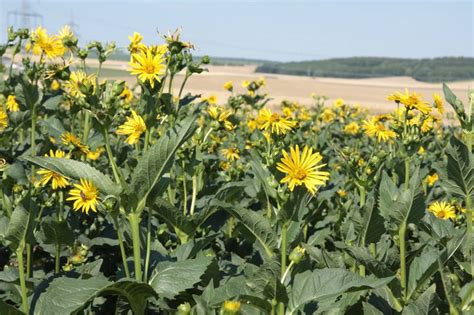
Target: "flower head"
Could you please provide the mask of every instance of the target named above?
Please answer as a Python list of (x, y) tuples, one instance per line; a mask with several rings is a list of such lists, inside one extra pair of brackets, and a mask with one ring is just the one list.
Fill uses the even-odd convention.
[(356, 122), (352, 122), (348, 124), (344, 127), (344, 133), (352, 135), (356, 135), (359, 131), (360, 127), (359, 126)]
[(456, 217), (455, 211), (455, 207), (443, 201), (444, 202), (435, 202), (429, 206), (428, 211), (432, 213), (437, 217), (444, 220), (453, 219), (457, 218)]
[(82, 143), (78, 137), (73, 134), (69, 132), (66, 132), (61, 135), (61, 140), (63, 144), (67, 146), (71, 145), (82, 153), (87, 155), (90, 151), (88, 146)]
[(159, 49), (154, 49), (153, 51), (149, 48), (144, 49), (132, 54), (131, 60), (129, 64), (130, 68), (129, 70), (132, 75), (137, 75), (139, 80), (144, 83), (148, 81), (153, 89), (155, 81), (161, 82), (161, 77), (165, 72), (165, 66), (164, 64), (165, 60), (164, 56), (167, 50), (167, 46), (159, 46)]
[(406, 88), (404, 93), (398, 92), (398, 91), (388, 96), (387, 99), (405, 105), (407, 110), (411, 110), (415, 109), (419, 111), (424, 114), (428, 114), (431, 110), (431, 108), (428, 103), (423, 100), (422, 96), (414, 92), (410, 94)]
[(336, 114), (331, 109), (327, 108), (321, 113), (321, 118), (324, 122), (329, 123), (333, 121), (336, 117)]
[(65, 40), (72, 39), (74, 36), (74, 34), (69, 25), (64, 25), (59, 32), (58, 38), (64, 41)]
[(379, 142), (387, 142), (396, 137), (396, 133), (392, 130), (389, 130), (382, 122), (378, 122), (376, 118), (371, 118), (371, 119), (364, 121), (364, 125), (363, 127), (365, 131), (365, 133), (369, 136), (376, 137)]
[(146, 50), (146, 45), (142, 43), (143, 37), (140, 33), (136, 32), (134, 32), (132, 36), (128, 36), (128, 38), (130, 41), (129, 48), (128, 46), (129, 51), (133, 54), (143, 50)]
[(63, 85), (66, 92), (73, 97), (77, 98), (81, 98), (85, 97), (84, 91), (89, 91), (90, 93), (94, 93), (96, 86), (96, 76), (93, 74), (87, 75), (83, 70), (79, 70), (71, 73), (68, 81), (66, 81)]
[(429, 175), (427, 176), (426, 181), (428, 185), (429, 186), (431, 187), (432, 186), (438, 181), (439, 177), (437, 173), (433, 173), (435, 174)]
[(225, 90), (232, 91), (233, 89), (233, 83), (232, 81), (228, 81), (224, 83), (223, 87)]
[[(37, 183), (43, 187), (47, 185), (51, 180), (51, 185), (53, 190), (65, 188), (69, 183), (68, 178), (58, 173), (45, 169), (41, 169), (36, 173), (41, 176)], [(49, 155), (45, 154), (46, 157), (64, 158), (68, 158), (64, 151), (58, 150), (54, 151), (50, 149)]]
[(89, 209), (96, 213), (97, 209), (96, 206), (98, 202), (99, 198), (99, 191), (97, 187), (93, 183), (93, 182), (86, 179), (80, 178), (80, 184), (74, 184), (75, 188), (70, 190), (69, 195), (71, 196), (66, 199), (69, 201), (74, 201), (73, 208), (76, 212), (80, 210), (88, 215)]
[(259, 111), (257, 119), (258, 124), (260, 130), (268, 130), (272, 133), (279, 135), (281, 134), (284, 135), (291, 130), (296, 126), (296, 122), (292, 120), (285, 117), (281, 116), (277, 113), (273, 113), (268, 109), (263, 109)]
[(6, 102), (7, 109), (12, 112), (16, 112), (19, 111), (19, 104), (18, 104), (14, 95), (9, 95)]
[(226, 300), (223, 304), (223, 311), (227, 314), (236, 314), (240, 311), (241, 305), (240, 301), (233, 301)]
[(54, 36), (49, 36), (46, 30), (40, 26), (36, 30), (32, 31), (31, 37), (33, 42), (33, 54), (38, 55), (45, 54), (48, 58), (52, 58), (59, 57), (63, 56), (65, 51), (62, 40), (58, 37), (53, 35)]
[(132, 112), (132, 116), (127, 117), (126, 122), (118, 127), (116, 134), (121, 135), (128, 135), (126, 142), (129, 144), (134, 144), (138, 142), (140, 137), (142, 133), (146, 131), (146, 126), (142, 117), (137, 114), (133, 109)]
[(325, 183), (329, 178), (329, 172), (318, 170), (327, 164), (321, 164), (322, 158), (319, 152), (314, 153), (312, 148), (305, 146), (302, 153), (301, 153), (298, 145), (290, 148), (290, 155), (283, 149), (283, 157), (279, 163), (277, 163), (277, 169), (287, 175), (281, 180), (281, 183), (288, 183), (289, 191), (293, 191), (296, 186), (304, 185), (310, 193), (314, 194), (319, 186), (325, 185)]
[(444, 104), (442, 99), (440, 95), (438, 94), (433, 94), (434, 104), (439, 113), (439, 114), (443, 115), (444, 111)]
[(231, 147), (220, 150), (222, 154), (227, 160), (232, 161), (234, 161), (240, 159), (240, 152), (237, 148)]
[(0, 131), (1, 131), (5, 130), (8, 126), (8, 117), (6, 113), (0, 108)]

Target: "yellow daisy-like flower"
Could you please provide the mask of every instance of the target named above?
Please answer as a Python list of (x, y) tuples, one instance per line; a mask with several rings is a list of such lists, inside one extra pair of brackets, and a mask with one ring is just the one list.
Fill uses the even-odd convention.
[(95, 148), (97, 149), (93, 151), (89, 151), (86, 156), (87, 158), (88, 159), (93, 160), (97, 160), (105, 150), (103, 147), (98, 147), (100, 148)]
[(131, 102), (131, 101), (133, 98), (133, 94), (131, 90), (127, 87), (125, 87), (120, 95), (120, 98), (124, 100), (127, 103)]
[(240, 159), (240, 152), (237, 148), (229, 147), (231, 148), (222, 149), (221, 152), (224, 157), (228, 160), (230, 161), (234, 161)]
[(341, 98), (339, 98), (334, 101), (334, 106), (338, 107), (338, 108), (342, 107), (345, 103), (345, 101)]
[(164, 64), (165, 60), (164, 56), (167, 50), (166, 46), (162, 46), (161, 48), (157, 50), (155, 54), (153, 53), (151, 49), (140, 50), (139, 52), (132, 54), (132, 58), (129, 64), (130, 68), (129, 70), (132, 75), (137, 75), (139, 80), (144, 83), (148, 81), (153, 89), (155, 81), (161, 82), (161, 77), (165, 72), (165, 66)]
[(59, 32), (58, 38), (64, 41), (65, 40), (70, 39), (74, 37), (74, 34), (70, 26), (68, 25), (64, 25)]
[(1, 131), (5, 130), (8, 126), (8, 117), (6, 113), (0, 108), (0, 131)]
[(128, 135), (128, 138), (125, 140), (127, 143), (132, 145), (138, 142), (140, 137), (142, 133), (146, 131), (146, 126), (142, 117), (137, 114), (133, 109), (132, 111), (132, 116), (127, 117), (126, 122), (118, 127), (116, 134), (121, 135)]
[(356, 122), (352, 122), (348, 124), (344, 127), (344, 133), (352, 135), (356, 135), (359, 131), (360, 127), (359, 126)]
[(215, 95), (209, 95), (211, 96), (201, 98), (202, 103), (203, 102), (207, 102), (210, 105), (216, 105), (217, 103), (217, 96)]
[(232, 91), (233, 89), (233, 83), (232, 81), (228, 81), (224, 83), (223, 87), (225, 90)]
[(281, 180), (281, 183), (288, 183), (288, 187), (292, 192), (296, 186), (304, 185), (310, 193), (314, 194), (319, 186), (325, 185), (325, 183), (329, 178), (329, 172), (318, 170), (327, 164), (321, 164), (322, 158), (319, 152), (313, 153), (313, 149), (305, 146), (302, 153), (300, 155), (300, 150), (298, 145), (295, 147), (290, 147), (290, 155), (284, 150), (282, 151), (283, 157), (280, 162), (277, 163), (277, 169), (287, 175)]
[(402, 103), (409, 110), (416, 109), (424, 114), (428, 114), (431, 110), (431, 108), (428, 103), (423, 100), (421, 95), (414, 92), (410, 94), (408, 90), (409, 89), (405, 89), (405, 93), (398, 92), (398, 91), (388, 96), (387, 99), (398, 103)]
[(444, 111), (444, 104), (442, 99), (440, 95), (438, 94), (433, 94), (434, 104), (436, 108), (441, 115), (443, 115)]
[[(69, 183), (68, 178), (50, 170), (45, 169), (41, 169), (36, 172), (42, 177), (35, 183), (44, 187), (51, 181), (51, 185), (53, 190), (60, 188), (61, 189), (65, 188)], [(64, 151), (58, 150), (54, 151), (50, 149), (49, 155), (45, 154), (46, 157), (64, 158), (68, 158)]]
[(429, 175), (427, 176), (426, 181), (429, 187), (433, 186), (439, 179), (439, 177), (437, 173), (433, 173), (435, 174)]
[(456, 217), (455, 211), (455, 207), (443, 201), (444, 202), (435, 202), (429, 206), (428, 210), (437, 217), (444, 220), (453, 219), (457, 218)]
[(91, 91), (89, 92), (94, 93), (96, 86), (96, 78), (94, 74), (87, 75), (84, 71), (80, 70), (71, 73), (68, 81), (66, 81), (63, 85), (66, 92), (73, 97), (80, 98), (86, 97), (82, 89), (80, 88), (84, 86), (86, 90)]
[(65, 51), (62, 41), (59, 37), (55, 36), (49, 36), (45, 28), (39, 27), (34, 31), (32, 32), (31, 37), (34, 43), (33, 48), (33, 54), (38, 55), (43, 53), (50, 59), (63, 56)]
[(296, 122), (290, 119), (281, 116), (277, 113), (273, 113), (268, 109), (263, 109), (259, 111), (257, 119), (258, 124), (260, 130), (268, 130), (272, 133), (274, 133), (278, 135), (282, 134), (283, 135), (290, 131), (296, 126)]
[(329, 123), (333, 121), (336, 117), (336, 115), (331, 109), (327, 108), (321, 114), (321, 118), (325, 123)]
[(129, 47), (128, 48), (131, 53), (134, 54), (140, 51), (145, 50), (146, 50), (146, 45), (142, 43), (143, 37), (140, 33), (136, 32), (134, 32), (132, 36), (128, 36), (128, 38), (130, 41)]
[(82, 143), (78, 137), (73, 134), (69, 132), (66, 132), (61, 135), (61, 140), (63, 144), (67, 146), (70, 145), (74, 146), (74, 148), (87, 155), (90, 151), (88, 146)]
[(14, 95), (9, 95), (6, 102), (7, 109), (12, 112), (16, 112), (19, 111), (19, 104), (18, 104)]
[(244, 80), (243, 82), (242, 80), (241, 86), (244, 88), (248, 88), (250, 86), (251, 82), (248, 80)]
[(425, 150), (423, 146), (420, 146), (420, 147), (417, 153), (421, 155), (424, 155), (425, 154)]
[(236, 314), (240, 311), (241, 305), (242, 304), (238, 301), (233, 301), (225, 300), (223, 304), (223, 311), (227, 314)]
[(87, 214), (91, 210), (94, 212), (98, 212), (96, 207), (99, 199), (99, 191), (97, 187), (93, 183), (93, 182), (86, 179), (80, 178), (80, 184), (74, 184), (75, 188), (70, 190), (69, 193), (70, 197), (67, 198), (67, 201), (74, 201), (73, 205), (73, 209), (76, 211), (82, 210), (81, 211)]
[(391, 141), (391, 139), (395, 138), (397, 134), (393, 131), (388, 129), (383, 123), (379, 122), (374, 118), (372, 118), (369, 120), (364, 121), (364, 123), (363, 127), (366, 135), (376, 137), (379, 142), (383, 141), (384, 142)]
[(261, 76), (263, 77), (259, 77), (259, 78), (256, 82), (256, 83), (258, 87), (262, 87), (266, 85), (266, 82), (265, 77)]

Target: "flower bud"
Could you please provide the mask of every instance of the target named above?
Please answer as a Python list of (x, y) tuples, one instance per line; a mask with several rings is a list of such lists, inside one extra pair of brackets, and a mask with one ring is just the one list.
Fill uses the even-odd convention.
[(241, 303), (238, 301), (225, 301), (223, 304), (223, 306), (221, 312), (222, 315), (231, 315), (238, 314), (240, 310), (241, 306)]
[(202, 63), (204, 64), (208, 64), (210, 63), (210, 59), (209, 56), (206, 55), (202, 57)]
[(177, 309), (177, 315), (187, 315), (191, 313), (191, 306), (187, 301), (186, 303), (180, 304)]
[(294, 264), (298, 264), (301, 261), (305, 254), (306, 249), (302, 247), (298, 245), (298, 246), (293, 249), (289, 256), (290, 262), (291, 260)]

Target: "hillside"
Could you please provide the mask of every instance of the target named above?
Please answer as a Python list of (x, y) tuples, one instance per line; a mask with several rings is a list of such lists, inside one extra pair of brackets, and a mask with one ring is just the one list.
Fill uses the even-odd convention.
[(466, 80), (474, 79), (474, 58), (462, 57), (448, 57), (429, 59), (410, 59), (375, 57), (352, 57), (350, 58), (339, 58), (324, 60), (279, 63), (275, 62), (268, 62), (257, 67), (256, 72), (285, 74), (315, 77), (358, 78), (366, 78), (396, 76), (409, 76), (419, 81), (430, 82), (438, 82)]

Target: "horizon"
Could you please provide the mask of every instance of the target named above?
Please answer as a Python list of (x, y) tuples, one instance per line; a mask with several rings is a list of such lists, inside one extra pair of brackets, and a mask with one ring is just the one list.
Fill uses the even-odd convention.
[[(155, 30), (165, 33), (183, 27), (182, 38), (196, 45), (195, 55), (207, 55), (217, 58), (228, 58), (283, 62), (292, 62), (355, 57), (369, 57), (421, 59), (447, 57), (474, 57), (474, 3), (470, 1), (453, 2), (441, 1), (404, 1), (400, 2), (384, 1), (349, 1), (339, 2), (317, 1), (257, 1), (253, 2), (211, 1), (196, 2), (191, 0), (174, 2), (162, 1), (114, 2), (114, 6), (110, 6), (111, 1), (65, 1), (37, 0), (28, 2), (28, 12), (35, 12), (43, 17), (44, 26), (50, 32), (57, 32), (63, 24), (73, 24), (82, 45), (91, 40), (115, 41), (118, 48), (128, 46), (128, 36), (137, 31), (145, 37), (145, 43), (156, 43), (161, 41)], [(0, 0), (0, 12), (2, 19), (0, 42), (6, 42), (6, 24), (21, 24), (21, 17), (14, 18), (12, 12), (22, 10), (22, 1)], [(87, 5), (87, 14), (83, 14), (83, 7)], [(38, 23), (30, 23), (32, 28)]]

